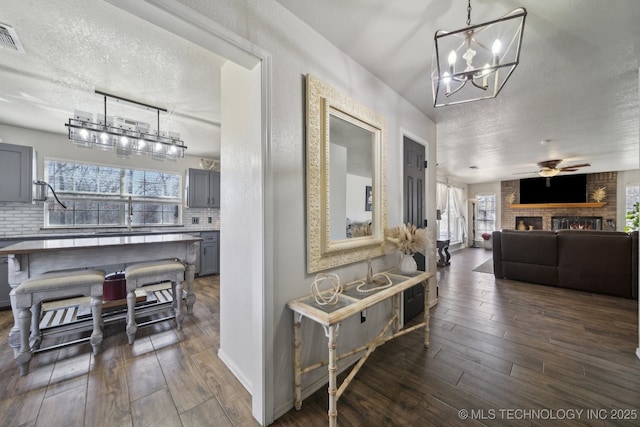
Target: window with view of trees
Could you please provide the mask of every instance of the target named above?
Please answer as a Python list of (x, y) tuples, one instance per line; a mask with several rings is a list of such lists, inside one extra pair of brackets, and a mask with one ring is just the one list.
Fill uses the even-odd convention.
[(181, 175), (177, 173), (145, 170), (54, 160), (45, 160), (45, 180), (53, 187), (62, 203), (66, 205), (66, 210), (56, 203), (46, 203), (46, 225), (51, 226), (64, 226), (75, 227), (128, 225), (130, 202), (132, 210), (132, 225), (175, 225), (181, 222)]
[(640, 186), (636, 185), (626, 185), (626, 196), (625, 200), (626, 204), (625, 224), (624, 231), (630, 231), (637, 230), (638, 228), (639, 207), (638, 206), (640, 203)]
[(490, 194), (486, 195), (476, 195), (476, 207), (477, 211), (476, 218), (476, 228), (477, 236), (479, 237), (486, 233), (491, 234), (495, 228), (496, 214), (496, 198), (495, 194)]

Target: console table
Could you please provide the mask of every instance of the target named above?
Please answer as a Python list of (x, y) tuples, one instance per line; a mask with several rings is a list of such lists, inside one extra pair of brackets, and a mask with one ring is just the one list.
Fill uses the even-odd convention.
[[(0, 249), (0, 255), (8, 255), (9, 283), (13, 289), (27, 279), (51, 271), (85, 268), (94, 268), (104, 265), (125, 264), (166, 259), (179, 259), (186, 264), (185, 283), (185, 300), (188, 314), (192, 313), (196, 297), (193, 290), (197, 244), (202, 238), (184, 234), (154, 234), (152, 235), (93, 237), (41, 240), (28, 240)], [(9, 345), (15, 349), (20, 347), (18, 329), (14, 326), (9, 335)], [(17, 325), (16, 315), (14, 311), (14, 319)]]
[[(329, 398), (329, 406), (328, 410), (329, 426), (334, 427), (337, 422), (337, 401), (366, 360), (377, 347), (390, 340), (418, 329), (424, 329), (424, 347), (429, 347), (429, 289), (427, 281), (434, 273), (418, 271), (412, 274), (401, 274), (397, 269), (384, 272), (391, 280), (392, 286), (368, 293), (361, 293), (356, 289), (359, 281), (345, 285), (344, 290), (334, 305), (319, 305), (313, 295), (290, 301), (287, 306), (294, 312), (294, 352), (295, 374), (294, 378), (295, 396), (295, 406), (298, 410), (302, 407), (301, 386), (302, 375), (327, 365), (329, 380), (328, 392)], [(389, 299), (393, 299), (393, 311), (389, 319), (377, 336), (362, 346), (339, 354), (337, 347), (337, 338), (341, 322), (372, 306)], [(328, 342), (328, 360), (305, 367), (301, 366), (302, 350), (301, 324), (303, 316), (323, 326)], [(424, 321), (405, 329), (400, 329), (400, 316), (401, 292), (421, 283), (424, 287)], [(341, 359), (363, 352), (349, 374), (338, 388), (337, 381), (337, 361)]]

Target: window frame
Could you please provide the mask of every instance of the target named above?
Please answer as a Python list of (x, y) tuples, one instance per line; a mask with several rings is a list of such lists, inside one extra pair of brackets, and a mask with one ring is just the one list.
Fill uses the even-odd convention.
[[(55, 189), (56, 183), (49, 175), (50, 163), (67, 163), (76, 167), (80, 165), (91, 167), (117, 169), (118, 173), (118, 192), (109, 192), (79, 191), (75, 189), (66, 191), (56, 189), (57, 196), (63, 203), (66, 201), (73, 205), (85, 202), (92, 203), (99, 202), (96, 209), (85, 209), (84, 212), (96, 212), (96, 222), (78, 223), (75, 207), (72, 211), (72, 223), (51, 223), (51, 215), (56, 212), (66, 212), (52, 198), (44, 203), (44, 228), (65, 228), (69, 229), (88, 228), (120, 228), (129, 226), (128, 221), (129, 201), (133, 207), (133, 227), (150, 227), (157, 228), (182, 226), (182, 210), (184, 197), (183, 190), (183, 176), (180, 172), (111, 164), (88, 161), (74, 160), (51, 157), (45, 157), (44, 162), (44, 168), (43, 172), (44, 180), (50, 183)], [(148, 172), (166, 175), (178, 182), (171, 187), (177, 187), (177, 196), (159, 195), (155, 196), (131, 194), (125, 186), (133, 184), (126, 180), (127, 171), (142, 172), (145, 176)], [(118, 204), (117, 222), (100, 223), (101, 204)], [(159, 217), (161, 222), (146, 222), (147, 218)], [(169, 215), (175, 219), (171, 222), (164, 220)], [(144, 181), (145, 192), (148, 184)], [(152, 206), (156, 208), (144, 209)]]
[[(476, 222), (475, 226), (476, 232), (476, 241), (481, 241), (483, 232), (491, 234), (496, 229), (497, 213), (497, 195), (494, 193), (479, 193), (475, 195), (476, 204), (475, 208), (476, 208), (475, 218)], [(480, 216), (481, 206), (481, 198), (486, 205), (485, 198), (493, 198), (493, 209), (484, 209), (485, 215), (482, 219)], [(493, 218), (487, 218), (486, 212), (493, 212)]]

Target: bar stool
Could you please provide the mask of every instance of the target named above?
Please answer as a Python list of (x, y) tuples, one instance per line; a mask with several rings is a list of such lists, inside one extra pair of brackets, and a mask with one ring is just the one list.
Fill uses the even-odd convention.
[(127, 294), (127, 319), (126, 332), (129, 344), (133, 344), (138, 326), (135, 320), (135, 305), (136, 301), (135, 290), (145, 285), (171, 281), (173, 300), (172, 307), (175, 312), (175, 318), (179, 331), (182, 327), (182, 323), (184, 316), (182, 312), (182, 302), (183, 286), (185, 267), (183, 263), (176, 260), (165, 260), (161, 261), (148, 262), (129, 265), (125, 270), (125, 275)]
[[(20, 370), (20, 376), (28, 374), (29, 366), (33, 350), (38, 347), (41, 337), (39, 325), (42, 302), (49, 300), (57, 300), (79, 296), (86, 296), (91, 298), (91, 306), (93, 325), (93, 329), (90, 339), (94, 354), (98, 355), (103, 338), (102, 327), (102, 313), (103, 285), (105, 272), (101, 270), (76, 270), (47, 273), (26, 280), (10, 292), (10, 297), (12, 309), (17, 311), (18, 326), (20, 334), (20, 349), (15, 358)], [(33, 326), (32, 335), (36, 344), (31, 349), (30, 340), (30, 331)], [(33, 325), (31, 320), (33, 311)]]

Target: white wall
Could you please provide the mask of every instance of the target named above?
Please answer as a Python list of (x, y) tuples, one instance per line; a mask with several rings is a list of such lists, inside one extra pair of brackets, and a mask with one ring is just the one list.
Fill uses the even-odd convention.
[(262, 299), (252, 290), (252, 283), (261, 282), (263, 250), (261, 243), (262, 229), (262, 188), (254, 183), (262, 181), (260, 87), (261, 70), (259, 65), (251, 71), (228, 61), (222, 68), (221, 115), (222, 122), (221, 135), (221, 168), (221, 219), (225, 226), (220, 236), (220, 299), (225, 302), (220, 306), (220, 320), (221, 326), (219, 355), (248, 390), (253, 390), (255, 379), (259, 377), (261, 363), (256, 363), (256, 357), (262, 357), (262, 350), (259, 346), (261, 331), (254, 328), (254, 303), (262, 304)]
[[(273, 0), (239, 2), (231, 0), (222, 0), (214, 3), (200, 0), (180, 1), (272, 54), (272, 149), (270, 155), (273, 174), (273, 240), (271, 248), (273, 259), (273, 316), (266, 328), (272, 331), (273, 365), (265, 367), (273, 372), (274, 381), (272, 393), (275, 413), (279, 415), (293, 406), (292, 312), (285, 306), (288, 301), (308, 294), (313, 276), (306, 273), (304, 143), (304, 76), (309, 72), (388, 118), (388, 160), (389, 170), (387, 186), (389, 204), (388, 221), (390, 225), (400, 224), (402, 208), (392, 202), (401, 198), (401, 177), (397, 172), (401, 167), (401, 153), (400, 128), (405, 128), (429, 143), (430, 159), (435, 165), (435, 125), (415, 108)], [(306, 338), (305, 350), (319, 355), (327, 348), (322, 329), (312, 328)], [(365, 275), (366, 265), (362, 263), (333, 270), (346, 281)], [(359, 319), (357, 325), (344, 325), (341, 334), (342, 339), (360, 335)], [(396, 257), (374, 261), (375, 271), (397, 261)], [(222, 304), (241, 304), (241, 301), (228, 301), (223, 298)], [(362, 327), (373, 328), (369, 319)], [(222, 322), (223, 332), (229, 325)], [(429, 223), (435, 223), (434, 213)]]

